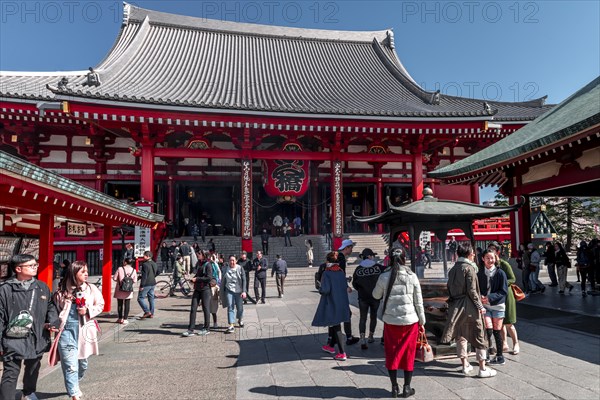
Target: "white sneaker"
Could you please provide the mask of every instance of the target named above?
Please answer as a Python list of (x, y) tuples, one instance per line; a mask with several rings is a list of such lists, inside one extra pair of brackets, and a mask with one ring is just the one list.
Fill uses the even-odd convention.
[(481, 378), (486, 378), (496, 376), (497, 372), (495, 370), (488, 367), (485, 370), (479, 369), (478, 377)]
[(123, 319), (122, 325), (128, 325), (129, 323), (129, 322), (126, 318), (124, 321)]
[(469, 364), (467, 366), (463, 366), (462, 371), (463, 374), (468, 375), (469, 375), (469, 373), (473, 371), (473, 366)]
[(38, 400), (38, 398), (35, 393), (32, 393), (28, 395), (22, 395), (21, 400)]

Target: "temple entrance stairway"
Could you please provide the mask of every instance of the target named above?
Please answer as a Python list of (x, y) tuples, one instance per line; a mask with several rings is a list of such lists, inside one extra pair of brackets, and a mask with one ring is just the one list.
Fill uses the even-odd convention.
[[(314, 275), (319, 265), (323, 262), (330, 248), (324, 235), (302, 235), (291, 238), (292, 246), (284, 246), (284, 237), (271, 237), (269, 241), (269, 252), (267, 257), (269, 261), (269, 268), (274, 263), (276, 254), (280, 254), (287, 261), (289, 270), (285, 285), (312, 285), (314, 281)], [(365, 247), (369, 247), (378, 254), (378, 258), (383, 259), (385, 250), (388, 246), (387, 241), (388, 235), (382, 234), (351, 234), (344, 237), (350, 239), (357, 243), (348, 261), (347, 275), (352, 275), (356, 266), (360, 261), (358, 256)], [(241, 238), (232, 236), (206, 236), (206, 244), (199, 238), (198, 242), (201, 249), (208, 249), (208, 239), (213, 239), (217, 252), (224, 254), (227, 258), (231, 253), (239, 256), (241, 249)], [(313, 268), (307, 268), (305, 240), (311, 239), (313, 243), (314, 261)], [(253, 237), (253, 253), (261, 249), (261, 242), (260, 237)], [(182, 239), (193, 245), (193, 237), (182, 237), (174, 239), (179, 243)], [(270, 278), (269, 272), (268, 286), (275, 286), (275, 280)], [(170, 245), (172, 239), (166, 239), (167, 244)], [(158, 256), (160, 262), (160, 253)]]

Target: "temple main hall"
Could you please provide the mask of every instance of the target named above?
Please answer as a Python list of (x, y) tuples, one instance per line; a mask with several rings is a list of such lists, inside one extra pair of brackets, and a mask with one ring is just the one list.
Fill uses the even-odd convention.
[(347, 232), (382, 232), (382, 226), (355, 223), (350, 216), (383, 213), (387, 196), (394, 205), (421, 198), (424, 186), (433, 188), (437, 198), (479, 203), (479, 185), (503, 185), (502, 177), (495, 174), (473, 185), (445, 185), (425, 175), (434, 168), (452, 164), (506, 137), (551, 108), (542, 98), (526, 102), (502, 102), (451, 96), (422, 89), (400, 62), (392, 29), (368, 32), (303, 29), (212, 20), (158, 12), (124, 4), (122, 27), (111, 50), (97, 66), (69, 72), (0, 72), (0, 149), (123, 201), (143, 200), (154, 205), (152, 211), (165, 215), (178, 235), (184, 233), (188, 224), (205, 219), (213, 233), (242, 237), (242, 248), (251, 250), (251, 239), (278, 214), (291, 220), (301, 217), (303, 233), (331, 232), (337, 244)]

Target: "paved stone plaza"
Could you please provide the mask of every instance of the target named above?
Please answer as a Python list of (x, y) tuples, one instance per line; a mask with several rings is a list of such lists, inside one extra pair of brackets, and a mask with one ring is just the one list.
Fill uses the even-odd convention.
[[(325, 330), (309, 326), (319, 297), (311, 286), (288, 287), (284, 299), (269, 297), (266, 305), (247, 305), (245, 309), (245, 327), (229, 335), (223, 333), (226, 320), (225, 309), (219, 311), (220, 330), (205, 337), (182, 338), (180, 334), (187, 328), (190, 300), (180, 297), (158, 300), (156, 318), (142, 321), (133, 321), (126, 328), (115, 329), (115, 315), (99, 318), (103, 328), (101, 355), (90, 359), (90, 369), (81, 386), (86, 398), (103, 399), (208, 399), (385, 398), (389, 396), (390, 386), (384, 364), (382, 347), (377, 341), (364, 351), (357, 344), (348, 348), (349, 361), (337, 362), (319, 349), (326, 339)], [(558, 322), (551, 309), (544, 308), (544, 301), (553, 304), (559, 297), (549, 287), (545, 295), (539, 295), (521, 308), (531, 320), (520, 319), (517, 325), (521, 343), (521, 354), (508, 356), (506, 365), (497, 367), (498, 376), (490, 379), (462, 376), (457, 358), (416, 365), (413, 382), (416, 392), (415, 399), (522, 399), (527, 398), (596, 399), (600, 397), (600, 336), (585, 332), (600, 322), (597, 314), (586, 316), (565, 312)], [(43, 368), (37, 391), (39, 398), (66, 398), (61, 372), (59, 368)], [(565, 310), (574, 309), (585, 301), (588, 310), (598, 310), (600, 297), (581, 298), (576, 288), (571, 296), (562, 297)], [(358, 310), (353, 306), (353, 325), (357, 334)], [(557, 328), (554, 323), (563, 321), (569, 327)], [(134, 313), (140, 311), (136, 303), (131, 305)], [(381, 323), (376, 334), (381, 335)], [(198, 322), (203, 321), (200, 310)]]

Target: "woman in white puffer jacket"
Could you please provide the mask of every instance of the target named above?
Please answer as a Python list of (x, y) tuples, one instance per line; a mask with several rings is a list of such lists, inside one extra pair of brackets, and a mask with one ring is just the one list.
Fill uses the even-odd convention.
[[(391, 268), (381, 274), (373, 291), (373, 298), (378, 299), (384, 298), (382, 317), (384, 324), (384, 336), (386, 364), (392, 385), (392, 397), (410, 397), (416, 392), (410, 385), (413, 373), (417, 339), (419, 331), (424, 332), (425, 316), (420, 284), (417, 277), (410, 267), (405, 265), (406, 257), (403, 249), (399, 248), (393, 250)], [(397, 369), (402, 369), (404, 373), (404, 381), (403, 392), (399, 391), (397, 380)]]

